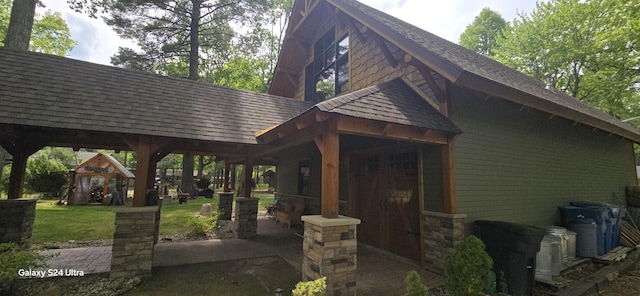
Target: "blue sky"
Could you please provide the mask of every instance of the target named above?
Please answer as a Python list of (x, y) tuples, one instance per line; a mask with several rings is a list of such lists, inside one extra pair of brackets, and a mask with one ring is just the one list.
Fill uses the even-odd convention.
[[(463, 32), (466, 27), (485, 6), (500, 13), (508, 21), (513, 20), (518, 12), (530, 13), (535, 7), (535, 0), (449, 0), (445, 1), (439, 0), (357, 0), (363, 3), (383, 11), (446, 39), (457, 43), (459, 35)], [(129, 47), (135, 47), (135, 42), (128, 40), (123, 40), (100, 19), (92, 19), (85, 15), (73, 12), (64, 0), (41, 0), (47, 8), (37, 8), (41, 13), (47, 9), (60, 12), (70, 28), (72, 37), (77, 43), (76, 47), (68, 55), (73, 58), (103, 64), (110, 64), (110, 57), (117, 52), (118, 46)]]

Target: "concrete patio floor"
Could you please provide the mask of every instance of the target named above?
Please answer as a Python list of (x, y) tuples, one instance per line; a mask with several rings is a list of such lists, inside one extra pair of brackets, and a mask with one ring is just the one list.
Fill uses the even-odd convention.
[[(302, 264), (302, 238), (296, 232), (300, 232), (301, 227), (295, 227), (289, 230), (285, 227), (281, 227), (260, 213), (258, 219), (258, 236), (251, 239), (218, 239), (180, 242), (162, 241), (155, 245), (153, 267), (181, 265), (208, 262), (214, 262), (273, 256), (279, 256), (300, 271)], [(357, 278), (357, 292), (362, 295), (401, 295), (405, 290), (404, 279), (408, 271), (415, 270), (419, 272), (425, 284), (430, 288), (442, 285), (444, 277), (426, 271), (420, 267), (418, 262), (360, 243), (358, 247)], [(43, 251), (42, 254), (60, 254), (46, 261), (49, 268), (64, 269), (72, 269), (82, 271), (86, 274), (108, 272), (110, 268), (111, 254), (111, 247), (91, 247), (87, 248), (61, 249)]]

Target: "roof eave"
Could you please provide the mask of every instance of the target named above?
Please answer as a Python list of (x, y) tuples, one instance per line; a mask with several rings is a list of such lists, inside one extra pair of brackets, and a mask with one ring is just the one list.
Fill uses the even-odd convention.
[(456, 85), (504, 99), (520, 105), (542, 111), (554, 116), (561, 117), (571, 121), (576, 122), (614, 134), (640, 144), (640, 134), (636, 133), (613, 124), (589, 115), (546, 100), (543, 100), (538, 97), (517, 89), (512, 88), (500, 83), (486, 79), (469, 72), (465, 72), (458, 80), (455, 84)]

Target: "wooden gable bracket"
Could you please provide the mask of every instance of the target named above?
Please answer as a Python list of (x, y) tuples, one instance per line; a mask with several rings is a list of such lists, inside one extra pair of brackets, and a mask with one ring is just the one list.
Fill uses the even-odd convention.
[(405, 63), (415, 66), (422, 76), (425, 81), (428, 85), (440, 103), (445, 103), (447, 98), (445, 90), (443, 89), (433, 77), (431, 73), (433, 70), (418, 61), (411, 56), (407, 54), (405, 57)]
[(280, 67), (279, 66), (278, 71), (284, 73), (287, 78), (292, 85), (297, 85), (297, 79), (299, 75), (299, 73), (294, 70), (282, 67)]
[[(345, 14), (340, 11), (337, 11), (337, 15), (340, 20), (351, 28), (360, 42), (360, 43), (365, 44), (367, 40), (366, 39), (363, 33), (360, 29), (360, 28), (352, 18)], [(367, 27), (363, 26), (362, 27), (366, 29), (366, 28)]]
[(297, 32), (300, 27), (306, 22), (311, 13), (318, 5), (321, 1), (319, 0), (305, 0), (305, 4), (303, 9), (299, 12), (302, 17), (302, 18), (295, 27), (293, 31), (291, 32)]
[(395, 68), (397, 67), (399, 63), (398, 61), (393, 55), (390, 51), (386, 44), (384, 39), (379, 35), (377, 34), (376, 33), (374, 38), (378, 44), (378, 45), (389, 62), (392, 67)]
[(431, 105), (434, 109), (439, 110), (440, 110), (440, 106), (425, 94), (420, 88), (407, 78), (408, 77), (403, 76), (401, 79), (409, 86), (425, 101)]

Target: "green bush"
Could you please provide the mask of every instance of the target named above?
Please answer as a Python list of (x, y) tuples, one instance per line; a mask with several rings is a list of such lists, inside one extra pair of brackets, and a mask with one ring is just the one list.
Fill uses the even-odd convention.
[(414, 270), (408, 272), (405, 279), (406, 287), (406, 291), (405, 296), (427, 296), (429, 293), (428, 287), (427, 287), (422, 283), (420, 275)]
[(446, 258), (445, 263), (446, 289), (455, 296), (470, 295), (484, 295), (484, 291), (488, 284), (489, 280), (489, 274), (493, 266), (493, 261), (486, 252), (484, 243), (478, 238), (472, 235), (457, 243), (452, 253)]
[(67, 175), (68, 170), (62, 162), (58, 160), (50, 158), (43, 154), (40, 154), (35, 157), (28, 160), (25, 178), (25, 188), (31, 192), (35, 193), (37, 192), (58, 193), (64, 185), (69, 182)]
[(210, 179), (206, 178), (200, 178), (196, 183), (197, 188), (201, 189), (205, 189), (209, 187), (211, 184), (211, 183)]
[(196, 236), (206, 236), (210, 231), (218, 226), (218, 220), (221, 215), (222, 211), (218, 212), (215, 212), (203, 217), (199, 216), (190, 216), (187, 224), (192, 228), (192, 234)]
[(292, 293), (293, 296), (324, 296), (326, 293), (326, 276), (321, 278), (314, 280), (316, 281), (299, 282), (296, 286)]
[(45, 267), (44, 260), (46, 257), (41, 255), (36, 252), (29, 249), (27, 244), (23, 245), (19, 245), (15, 243), (2, 243), (0, 246), (0, 296), (8, 289), (10, 289), (11, 284), (15, 279), (19, 277), (19, 270), (23, 269), (27, 270)]

